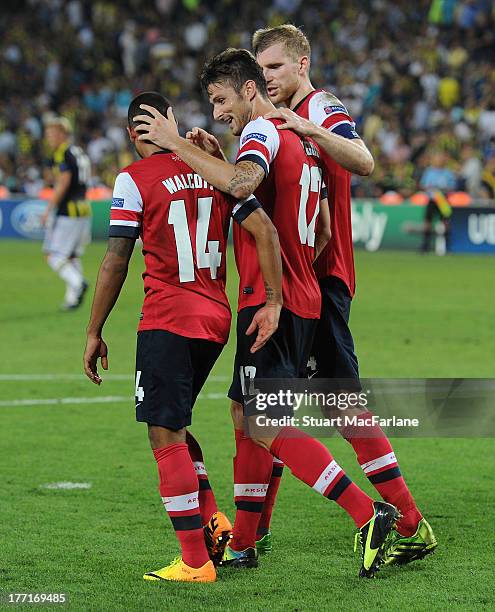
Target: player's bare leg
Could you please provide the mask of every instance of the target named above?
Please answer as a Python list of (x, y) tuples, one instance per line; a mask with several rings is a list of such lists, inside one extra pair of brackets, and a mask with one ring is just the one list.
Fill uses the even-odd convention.
[(170, 445), (176, 444), (185, 443), (186, 439), (186, 428), (175, 431), (159, 426), (148, 425), (148, 436), (152, 450), (163, 448)]
[(232, 420), (234, 425), (234, 429), (239, 431), (244, 429), (244, 423), (243, 408), (241, 404), (232, 400), (231, 405), (231, 412)]

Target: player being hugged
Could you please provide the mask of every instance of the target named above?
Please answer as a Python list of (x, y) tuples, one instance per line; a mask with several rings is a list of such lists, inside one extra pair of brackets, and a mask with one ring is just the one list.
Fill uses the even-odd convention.
[[(129, 136), (141, 159), (121, 171), (115, 182), (111, 210), (108, 249), (99, 271), (87, 334), (84, 367), (86, 375), (97, 385), (102, 381), (97, 369), (98, 358), (104, 370), (108, 368), (107, 347), (102, 337), (103, 327), (117, 299), (126, 277), (130, 258), (137, 238), (142, 238), (145, 263), (144, 282), (145, 297), (138, 327), (135, 388), (136, 420), (147, 423), (150, 443), (158, 465), (160, 494), (181, 546), (181, 557), (169, 566), (145, 575), (146, 580), (213, 582), (216, 578), (215, 563), (220, 560), (231, 533), (230, 521), (218, 510), (208, 479), (200, 446), (186, 428), (190, 425), (193, 405), (229, 335), (231, 312), (225, 291), (227, 238), (231, 215), (253, 239), (264, 281), (274, 295), (280, 295), (282, 274), (277, 231), (254, 197), (237, 202), (215, 188), (174, 153), (138, 137), (140, 125), (132, 119), (140, 111), (140, 104), (166, 115), (171, 105), (158, 93), (146, 92), (137, 96), (129, 105)], [(250, 333), (257, 331), (253, 351), (260, 349), (277, 329), (279, 304), (269, 299), (249, 328)]]
[(363, 545), (361, 576), (372, 577), (380, 564), (386, 538), (397, 516), (396, 507), (383, 502), (375, 502), (351, 481), (323, 444), (293, 427), (274, 427), (266, 431), (246, 431), (242, 411), (250, 422), (256, 419), (254, 401), (248, 404), (244, 399), (247, 383), (259, 379), (304, 377), (307, 362), (321, 306), (321, 295), (312, 263), (328, 240), (329, 230), (328, 203), (321, 193), (322, 183), (319, 149), (314, 142), (289, 130), (277, 131), (278, 119), (264, 119), (264, 115), (274, 110), (261, 69), (250, 52), (240, 49), (228, 49), (209, 61), (204, 68), (201, 79), (213, 108), (214, 119), (228, 123), (234, 135), (240, 136), (240, 147), (235, 165), (225, 162), (212, 136), (196, 130), (192, 138), (202, 142), (209, 152), (200, 150), (177, 133), (171, 111), (166, 117), (143, 105), (155, 118), (140, 114), (135, 119), (149, 125), (141, 136), (175, 152), (214, 186), (240, 199), (254, 193), (272, 220), (279, 234), (284, 274), (282, 287), (283, 305), (278, 330), (260, 351), (252, 353), (248, 322), (257, 315), (271, 296), (270, 288), (264, 288), (259, 269), (253, 256), (253, 242), (242, 230), (234, 232), (234, 246), (240, 278), (237, 330), (237, 345), (232, 384), (229, 391), (236, 435), (236, 456), (234, 462), (234, 493), (237, 510), (232, 542), (226, 549), (223, 563), (238, 568), (257, 567), (256, 533), (275, 460), (287, 464), (296, 477), (346, 510), (358, 527)]

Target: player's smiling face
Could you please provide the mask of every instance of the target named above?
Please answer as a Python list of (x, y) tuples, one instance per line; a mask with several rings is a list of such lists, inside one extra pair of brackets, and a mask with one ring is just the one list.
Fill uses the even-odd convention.
[(300, 62), (294, 59), (287, 51), (282, 43), (278, 43), (269, 47), (257, 55), (256, 60), (261, 67), (267, 83), (267, 89), (269, 97), (272, 103), (277, 104), (284, 103), (291, 99), (300, 86)]
[(213, 83), (208, 86), (208, 94), (210, 102), (213, 106), (213, 119), (224, 122), (228, 124), (233, 134), (239, 136), (246, 124), (250, 121), (251, 117), (252, 105), (249, 100), (245, 95), (237, 93), (232, 86), (222, 83)]

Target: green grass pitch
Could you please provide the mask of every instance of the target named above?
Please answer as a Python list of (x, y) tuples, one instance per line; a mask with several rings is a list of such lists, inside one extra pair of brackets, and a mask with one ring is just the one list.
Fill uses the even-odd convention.
[[(403, 472), (424, 513), (432, 524), (440, 543), (437, 554), (405, 568), (384, 568), (373, 582), (358, 579), (359, 557), (352, 553), (354, 526), (339, 507), (310, 491), (286, 471), (273, 521), (275, 548), (272, 555), (262, 558), (258, 571), (220, 570), (217, 584), (195, 585), (143, 582), (142, 573), (166, 565), (178, 552), (174, 536), (158, 495), (156, 470), (143, 425), (135, 423), (132, 397), (135, 330), (142, 297), (140, 252), (135, 252), (126, 286), (105, 330), (111, 368), (100, 389), (79, 375), (90, 300), (78, 312), (58, 313), (63, 285), (42, 260), (39, 243), (4, 241), (0, 243), (1, 269), (0, 470), (0, 592), (68, 592), (70, 610), (371, 610), (494, 609), (493, 542), (495, 452), (493, 439), (398, 439), (393, 441)], [(357, 258), (358, 293), (353, 307), (352, 325), (363, 376), (393, 377), (491, 377), (495, 375), (495, 348), (493, 258), (422, 256), (411, 253), (358, 253)], [(232, 341), (223, 353), (196, 409), (193, 431), (201, 440), (211, 481), (221, 508), (233, 517), (232, 484), (233, 441), (227, 401), (223, 397), (231, 373)], [(326, 440), (338, 461), (369, 494), (373, 491), (360, 472), (351, 448), (338, 437)], [(85, 256), (86, 272), (93, 286), (105, 244), (93, 244)], [(41, 485), (65, 481), (92, 484), (87, 490), (50, 490)], [(230, 293), (235, 299), (236, 274), (230, 274)]]

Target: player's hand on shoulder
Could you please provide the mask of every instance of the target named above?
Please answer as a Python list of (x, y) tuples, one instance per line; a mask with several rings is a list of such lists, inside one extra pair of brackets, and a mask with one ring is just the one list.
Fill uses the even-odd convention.
[(224, 160), (224, 156), (219, 142), (216, 137), (200, 127), (195, 127), (186, 133), (186, 139), (199, 148), (203, 150), (211, 155)]
[(278, 130), (290, 129), (296, 132), (297, 134), (310, 136), (312, 133), (315, 126), (312, 122), (300, 116), (293, 111), (287, 108), (279, 108), (264, 115), (264, 119), (279, 119), (284, 121), (285, 123), (276, 126)]
[(102, 379), (98, 373), (97, 366), (98, 359), (101, 359), (101, 365), (104, 370), (108, 370), (108, 349), (106, 344), (102, 338), (98, 336), (93, 336), (88, 334), (86, 346), (83, 358), (83, 363), (84, 371), (88, 378), (95, 384), (100, 385), (102, 381)]
[(278, 327), (281, 309), (281, 304), (273, 303), (267, 303), (256, 312), (250, 325), (246, 331), (246, 335), (250, 335), (258, 330), (256, 339), (250, 350), (253, 354), (264, 346), (276, 331)]

